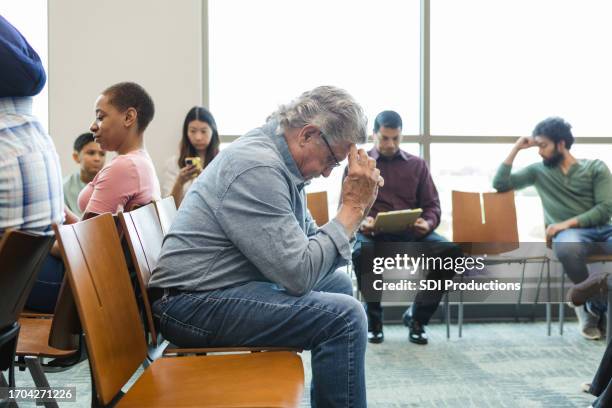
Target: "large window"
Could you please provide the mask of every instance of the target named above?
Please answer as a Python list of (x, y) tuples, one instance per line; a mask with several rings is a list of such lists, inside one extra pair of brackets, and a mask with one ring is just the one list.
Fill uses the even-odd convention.
[(612, 2), (605, 0), (540, 0), (534, 1), (518, 0), (431, 0), (431, 129), (433, 135), (456, 135), (515, 136), (529, 133), (537, 122), (551, 115), (562, 116), (572, 123), (576, 134), (582, 136), (612, 136), (609, 97), (612, 93), (612, 55), (609, 51), (612, 27), (609, 21), (612, 14)]
[[(452, 240), (452, 209), (451, 194), (452, 190), (474, 192), (493, 192), (492, 182), (498, 168), (511, 149), (512, 144), (432, 144), (431, 165), (432, 176), (437, 186), (440, 197), (442, 212), (442, 220), (437, 232)], [(524, 242), (536, 242), (544, 240), (544, 225), (543, 214), (540, 200), (534, 188), (530, 188), (515, 192), (515, 201), (517, 209), (517, 220), (519, 231), (519, 239)], [(528, 149), (520, 152), (514, 163), (514, 169), (520, 169), (536, 161), (541, 160), (537, 153), (537, 149)]]
[[(48, 43), (47, 20), (47, 0), (0, 0), (0, 14), (19, 30), (39, 55), (48, 74)], [(33, 105), (33, 113), (39, 120), (46, 130), (48, 127), (48, 85), (34, 98)]]
[[(572, 151), (577, 158), (601, 158), (612, 168), (612, 124), (608, 99), (612, 92), (612, 53), (607, 52), (612, 29), (608, 21), (612, 11), (612, 2), (605, 0), (580, 1), (576, 0), (490, 0), (330, 1), (313, 0), (309, 2), (270, 0), (263, 2), (250, 2), (246, 0), (209, 0), (209, 88), (210, 104), (226, 141), (262, 123), (278, 104), (287, 102), (304, 90), (323, 84), (339, 85), (351, 92), (364, 106), (371, 122), (380, 109), (395, 109), (402, 115), (405, 125), (403, 133), (412, 137), (402, 147), (414, 154), (422, 152), (429, 165), (441, 199), (443, 215), (438, 232), (452, 239), (451, 190), (492, 192), (492, 180), (499, 164), (504, 160), (517, 136), (528, 135), (539, 121), (550, 116), (561, 116), (571, 123), (577, 139)], [(545, 237), (541, 202), (533, 187), (515, 193), (520, 240), (539, 241)], [(330, 213), (334, 212), (338, 203), (343, 166), (326, 179), (315, 179), (308, 191), (328, 190)], [(541, 160), (536, 149), (520, 152), (515, 164), (516, 169)]]
[(303, 92), (320, 85), (335, 85), (348, 90), (363, 106), (371, 122), (378, 112), (387, 109), (397, 110), (404, 117), (405, 133), (417, 135), (419, 127), (419, 0), (382, 0), (378, 1), (324, 0), (299, 1), (295, 0), (209, 0), (209, 45), (210, 107), (216, 118), (222, 133), (226, 135), (239, 135), (262, 124), (268, 115), (281, 104), (288, 102)]

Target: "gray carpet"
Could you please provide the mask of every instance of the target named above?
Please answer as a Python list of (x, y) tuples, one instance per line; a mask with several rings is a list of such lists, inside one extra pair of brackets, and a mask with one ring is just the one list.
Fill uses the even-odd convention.
[[(456, 337), (456, 327), (453, 327), (452, 338), (446, 341), (444, 325), (436, 324), (429, 327), (430, 344), (426, 346), (413, 345), (407, 341), (407, 330), (401, 325), (388, 325), (385, 329), (385, 342), (380, 345), (369, 345), (366, 358), (368, 401), (370, 407), (588, 407), (595, 397), (580, 392), (580, 383), (591, 380), (604, 351), (604, 341), (588, 341), (581, 338), (574, 323), (567, 323), (565, 335), (547, 337), (545, 323), (500, 323), (478, 324), (470, 323), (464, 326), (464, 336), (460, 339)], [(77, 403), (66, 403), (59, 406), (78, 407), (90, 407), (89, 367), (86, 362), (63, 373), (47, 374), (51, 386), (72, 385), (77, 386)], [(303, 406), (309, 406), (308, 399), (310, 376), (310, 354), (303, 353), (307, 384)], [(17, 372), (17, 384), (23, 386), (33, 386), (28, 372)], [(20, 407), (34, 407), (34, 403), (20, 403)]]

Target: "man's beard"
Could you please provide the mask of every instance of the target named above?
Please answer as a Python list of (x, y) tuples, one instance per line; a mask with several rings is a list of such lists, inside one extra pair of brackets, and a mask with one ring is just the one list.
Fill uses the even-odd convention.
[(546, 159), (543, 159), (543, 164), (548, 167), (552, 168), (557, 166), (563, 159), (563, 154), (559, 152), (558, 148), (555, 145), (555, 149), (553, 154), (550, 158)]

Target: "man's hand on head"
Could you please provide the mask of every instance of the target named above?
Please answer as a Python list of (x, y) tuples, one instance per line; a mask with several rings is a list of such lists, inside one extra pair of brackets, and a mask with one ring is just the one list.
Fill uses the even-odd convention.
[(515, 147), (517, 150), (521, 150), (536, 146), (537, 146), (537, 142), (536, 142), (534, 137), (528, 136), (524, 136), (519, 138), (515, 144)]
[(348, 157), (348, 172), (343, 184), (342, 197), (342, 202), (354, 208), (360, 209), (365, 216), (373, 204), (376, 198), (379, 185), (383, 185), (384, 181), (380, 175), (380, 171), (376, 167), (376, 161), (367, 155), (363, 149), (358, 149), (352, 145)]
[(380, 172), (376, 167), (376, 161), (367, 155), (363, 149), (358, 149), (352, 144), (348, 157), (348, 171), (342, 187), (342, 204), (337, 219), (345, 228), (349, 237), (357, 228), (363, 219), (368, 213), (376, 198), (380, 186), (384, 185), (384, 179), (380, 176)]

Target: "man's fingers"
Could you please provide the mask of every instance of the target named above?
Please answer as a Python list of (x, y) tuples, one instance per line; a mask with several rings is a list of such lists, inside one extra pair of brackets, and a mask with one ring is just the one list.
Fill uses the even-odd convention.
[(355, 145), (353, 143), (350, 147), (349, 153), (348, 156), (348, 163), (349, 169), (357, 160), (357, 149)]
[(376, 167), (376, 160), (370, 157), (368, 157), (367, 162), (368, 167), (371, 169), (377, 168)]
[(363, 163), (367, 163), (369, 158), (369, 157), (363, 148), (358, 150), (358, 155), (359, 161)]

